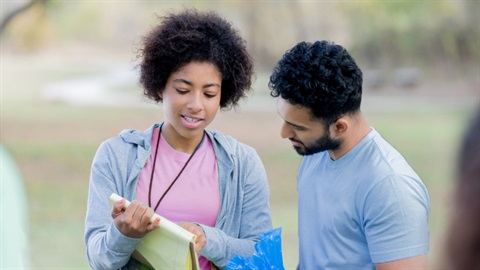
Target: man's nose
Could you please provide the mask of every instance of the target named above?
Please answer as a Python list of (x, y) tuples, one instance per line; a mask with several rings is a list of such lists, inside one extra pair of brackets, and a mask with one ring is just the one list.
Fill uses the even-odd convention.
[(283, 123), (281, 129), (280, 134), (283, 139), (292, 138), (293, 136), (293, 131), (291, 127), (286, 123)]

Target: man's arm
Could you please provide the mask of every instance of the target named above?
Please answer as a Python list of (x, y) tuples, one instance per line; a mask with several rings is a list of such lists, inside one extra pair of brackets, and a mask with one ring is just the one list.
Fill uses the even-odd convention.
[(420, 255), (422, 256), (418, 256), (397, 260), (388, 262), (380, 263), (375, 264), (377, 270), (399, 270), (404, 269), (419, 270), (423, 270), (427, 269), (427, 255)]

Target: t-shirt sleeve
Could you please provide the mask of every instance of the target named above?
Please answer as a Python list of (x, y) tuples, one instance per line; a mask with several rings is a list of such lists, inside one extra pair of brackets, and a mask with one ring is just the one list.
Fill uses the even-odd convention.
[(377, 263), (386, 262), (426, 254), (429, 252), (429, 242), (428, 219), (430, 204), (427, 190), (421, 181), (410, 177), (398, 174), (393, 174), (377, 182), (367, 196), (365, 201), (363, 225), (371, 256), (372, 262)]

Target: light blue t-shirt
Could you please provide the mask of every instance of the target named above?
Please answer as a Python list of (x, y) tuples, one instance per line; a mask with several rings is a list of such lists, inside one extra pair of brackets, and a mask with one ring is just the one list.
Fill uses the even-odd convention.
[(298, 186), (299, 218), (300, 269), (375, 269), (374, 263), (386, 262), (429, 253), (429, 241), (428, 220), (430, 205), (428, 191), (418, 176), (398, 151), (382, 138), (373, 128), (370, 133), (348, 153), (336, 161), (332, 160), (326, 151), (303, 157), (299, 170), (297, 188)]

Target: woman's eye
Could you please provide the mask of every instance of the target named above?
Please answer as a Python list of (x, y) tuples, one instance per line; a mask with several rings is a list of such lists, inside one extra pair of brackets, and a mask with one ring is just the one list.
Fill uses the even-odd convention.
[(183, 95), (184, 94), (188, 93), (188, 91), (186, 90), (176, 89), (176, 90), (178, 93)]
[(205, 96), (208, 98), (213, 98), (217, 95), (215, 94), (211, 94), (205, 93)]

